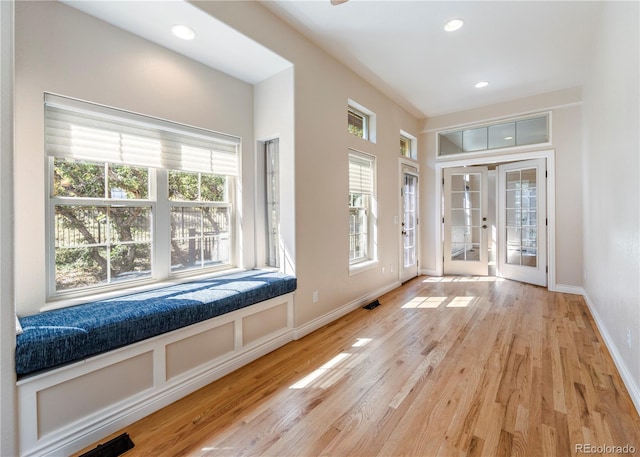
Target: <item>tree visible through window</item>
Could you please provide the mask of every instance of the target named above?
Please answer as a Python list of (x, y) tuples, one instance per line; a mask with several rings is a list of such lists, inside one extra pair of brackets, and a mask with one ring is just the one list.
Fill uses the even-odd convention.
[(71, 293), (78, 295), (98, 290), (126, 287), (124, 283), (136, 280), (159, 281), (178, 273), (231, 267), (233, 263), (233, 187), (238, 169), (238, 138), (76, 100), (45, 94), (45, 148), (49, 157), (48, 264), (48, 293), (50, 297)]
[(175, 171), (169, 171), (169, 198), (171, 202), (171, 271), (178, 271), (230, 263), (230, 208), (226, 196), (227, 182), (226, 177), (211, 174)]
[(55, 158), (54, 163), (53, 195), (54, 199), (55, 276), (56, 290), (72, 289), (127, 279), (149, 277), (151, 273), (151, 218), (152, 210), (149, 198), (149, 171), (145, 168), (105, 163), (86, 162)]
[(352, 108), (348, 108), (348, 131), (353, 134), (362, 138), (368, 139), (368, 116)]

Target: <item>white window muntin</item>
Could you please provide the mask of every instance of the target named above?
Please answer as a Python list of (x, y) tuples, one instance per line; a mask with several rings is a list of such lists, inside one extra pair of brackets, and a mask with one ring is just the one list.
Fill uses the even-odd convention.
[[(239, 159), (240, 139), (230, 136), (73, 99), (45, 94), (45, 139), (46, 151), (49, 158), (48, 187), (50, 191), (47, 218), (49, 247), (47, 251), (48, 279), (48, 298), (56, 298), (80, 296), (122, 288), (125, 281), (114, 284), (103, 284), (66, 291), (56, 291), (55, 218), (55, 207), (62, 205), (84, 207), (149, 207), (151, 212), (151, 249), (152, 274), (137, 282), (156, 282), (172, 276), (167, 262), (160, 259), (170, 255), (170, 230), (160, 230), (158, 224), (167, 224), (173, 206), (181, 205), (217, 208), (226, 208), (229, 212), (229, 263), (210, 268), (205, 271), (227, 268), (233, 264), (235, 253), (234, 241), (236, 228), (235, 216), (233, 209), (235, 175), (239, 174)], [(105, 164), (122, 164), (149, 168), (149, 198), (141, 200), (118, 198), (58, 197), (53, 195), (53, 163), (55, 157)], [(167, 180), (167, 169), (220, 174), (227, 177), (226, 202), (168, 202), (166, 184), (157, 180)], [(125, 138), (117, 148), (113, 138), (118, 134)], [(202, 269), (188, 273), (204, 273)], [(158, 233), (165, 239), (159, 241)], [(76, 132), (80, 140), (73, 137)]]

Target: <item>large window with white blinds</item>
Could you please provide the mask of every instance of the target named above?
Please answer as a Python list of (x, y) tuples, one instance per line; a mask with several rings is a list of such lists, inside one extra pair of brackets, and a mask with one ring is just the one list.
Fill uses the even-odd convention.
[(351, 266), (375, 259), (374, 245), (375, 201), (375, 158), (370, 155), (355, 151), (349, 151), (349, 261)]
[(234, 184), (239, 168), (239, 138), (69, 98), (45, 94), (45, 145), (49, 169), (47, 230), (49, 255), (48, 270), (50, 298), (128, 287), (131, 282), (154, 282), (172, 277), (231, 267), (234, 263)]

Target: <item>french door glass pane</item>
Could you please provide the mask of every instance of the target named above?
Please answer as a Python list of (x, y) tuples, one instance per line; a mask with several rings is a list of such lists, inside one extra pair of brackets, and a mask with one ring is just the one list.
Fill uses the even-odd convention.
[(464, 243), (451, 243), (451, 259), (459, 261), (480, 261), (480, 244)]
[(416, 264), (416, 236), (417, 200), (417, 177), (409, 174), (404, 174), (403, 203), (404, 208), (403, 221), (403, 231), (404, 233), (403, 248), (404, 269), (410, 267)]
[(452, 186), (450, 219), (451, 223), (451, 260), (472, 261), (480, 261), (479, 246), (482, 222), (481, 217), (481, 195), (480, 191), (481, 181), (481, 175), (477, 173), (461, 174), (452, 174), (451, 179)]
[(505, 210), (506, 228), (506, 260), (507, 264), (525, 266), (536, 267), (538, 262), (537, 257), (537, 225), (536, 186), (537, 172), (535, 168), (510, 171), (506, 173), (506, 206)]

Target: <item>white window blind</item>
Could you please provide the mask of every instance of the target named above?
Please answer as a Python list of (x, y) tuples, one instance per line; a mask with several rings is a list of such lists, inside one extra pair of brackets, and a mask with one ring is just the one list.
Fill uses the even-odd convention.
[(374, 186), (373, 159), (363, 154), (351, 152), (349, 155), (349, 192), (353, 194), (373, 194)]
[(131, 165), (210, 173), (228, 176), (238, 176), (238, 151), (240, 143), (239, 138), (125, 111), (54, 95), (45, 94), (45, 137), (46, 151), (49, 156), (101, 162), (124, 163)]

